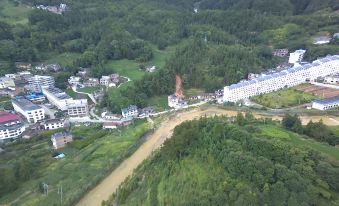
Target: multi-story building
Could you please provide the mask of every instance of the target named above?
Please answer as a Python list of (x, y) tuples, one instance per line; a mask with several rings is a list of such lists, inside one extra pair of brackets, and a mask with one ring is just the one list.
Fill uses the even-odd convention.
[(73, 141), (73, 137), (70, 133), (66, 132), (58, 132), (60, 133), (55, 133), (51, 135), (51, 140), (54, 148), (57, 149), (65, 147), (66, 144)]
[(188, 105), (187, 101), (183, 100), (183, 98), (181, 97), (179, 97), (174, 94), (173, 95), (169, 95), (168, 98), (168, 105), (169, 107), (178, 108), (184, 108), (188, 106)]
[(64, 121), (60, 119), (50, 119), (45, 121), (40, 125), (44, 128), (42, 129), (49, 130), (53, 130), (61, 128), (65, 127), (64, 126)]
[(45, 112), (43, 108), (39, 106), (34, 104), (28, 100), (26, 99), (12, 99), (12, 104), (13, 106), (15, 111), (21, 114), (26, 118), (29, 123), (35, 123), (44, 119), (45, 117)]
[(288, 62), (292, 64), (294, 64), (302, 61), (303, 58), (305, 53), (306, 53), (306, 50), (296, 50), (295, 52), (291, 53), (290, 52), (289, 60)]
[(100, 85), (102, 85), (108, 87), (111, 82), (111, 80), (110, 76), (102, 76), (100, 79)]
[(116, 73), (112, 74), (110, 76), (112, 82), (116, 84), (118, 84), (120, 81), (120, 75)]
[(285, 49), (276, 49), (273, 51), (273, 55), (276, 56), (283, 57), (287, 56), (287, 55), (289, 51), (287, 48), (283, 48)]
[(99, 81), (98, 78), (89, 78), (89, 79), (83, 82), (84, 86), (89, 87), (94, 87), (99, 85)]
[(133, 117), (137, 117), (138, 115), (138, 109), (136, 105), (131, 105), (126, 108), (124, 108), (120, 111), (122, 111), (122, 116), (125, 118)]
[(55, 81), (53, 77), (51, 76), (44, 76), (36, 75), (28, 79), (29, 85), (29, 87), (31, 91), (36, 92), (42, 92), (42, 88), (50, 87), (54, 87)]
[(68, 83), (71, 85), (76, 85), (80, 83), (81, 77), (73, 76), (72, 76), (68, 79)]
[(14, 80), (10, 78), (6, 77), (1, 77), (0, 80), (0, 89), (4, 89), (9, 87), (13, 87), (14, 89), (15, 85)]
[(65, 111), (68, 109), (67, 102), (68, 101), (73, 99), (67, 94), (63, 91), (55, 87), (49, 87), (47, 88), (42, 88), (42, 91), (43, 93), (50, 102), (50, 103), (54, 105), (59, 109), (63, 111)]
[(254, 96), (267, 93), (281, 89), (287, 87), (292, 87), (308, 81), (315, 81), (318, 77), (322, 77), (335, 74), (339, 72), (339, 55), (334, 55), (319, 59), (315, 61), (311, 64), (300, 65), (268, 75), (264, 75), (257, 78), (249, 81), (245, 81), (225, 87), (224, 90), (223, 102), (234, 102)]
[(324, 83), (333, 84), (339, 84), (339, 74), (334, 75), (328, 76), (324, 78)]
[(88, 104), (87, 99), (80, 99), (76, 100), (68, 100), (67, 103), (67, 111), (69, 116), (72, 117), (83, 117), (88, 115)]
[(318, 100), (313, 101), (312, 104), (312, 108), (320, 110), (326, 110), (335, 108), (339, 107), (339, 95), (336, 96), (324, 99)]
[(25, 127), (18, 115), (6, 112), (0, 112), (0, 142), (4, 142), (11, 141), (11, 140), (19, 138), (21, 134), (25, 131)]

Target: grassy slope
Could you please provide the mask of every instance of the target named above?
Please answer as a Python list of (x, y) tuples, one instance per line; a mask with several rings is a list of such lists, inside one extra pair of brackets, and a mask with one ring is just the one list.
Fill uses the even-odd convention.
[[(61, 151), (66, 154), (66, 158), (59, 160), (52, 159), (50, 155), (49, 135), (47, 138), (31, 144), (27, 144), (31, 149), (21, 154), (27, 156), (37, 155), (35, 160), (39, 162), (39, 167), (34, 169), (38, 170), (41, 176), (26, 182), (16, 191), (0, 198), (0, 204), (9, 203), (18, 200), (12, 205), (48, 205), (59, 204), (59, 197), (57, 193), (57, 187), (62, 184), (64, 193), (64, 201), (65, 205), (69, 205), (74, 198), (79, 198), (84, 191), (93, 185), (108, 173), (114, 165), (117, 165), (125, 156), (139, 137), (148, 129), (148, 123), (144, 122), (138, 122), (137, 124), (124, 128), (121, 133), (117, 131), (109, 132), (100, 131), (101, 128), (87, 127), (74, 127), (72, 131), (75, 137), (83, 137), (91, 142), (89, 145), (79, 150), (76, 146), (70, 145)], [(38, 184), (41, 182), (47, 182), (49, 185), (49, 196), (44, 196), (38, 190)], [(2, 165), (7, 162), (0, 161)], [(18, 148), (12, 148), (14, 151)], [(104, 137), (97, 138), (102, 135)]]
[[(264, 126), (266, 127), (262, 127), (262, 134), (274, 138), (278, 138), (282, 140), (283, 141), (289, 142), (294, 145), (297, 146), (304, 146), (309, 147), (324, 154), (328, 156), (336, 159), (339, 160), (339, 150), (336, 148), (325, 143), (318, 142), (312, 139), (304, 138), (301, 136), (291, 132), (285, 130), (279, 127), (273, 126)], [(339, 127), (333, 127), (337, 130), (339, 130)]]
[(110, 68), (113, 72), (119, 73), (120, 75), (129, 77), (133, 80), (138, 80), (142, 78), (145, 73), (144, 71), (140, 70), (139, 65), (143, 64), (147, 66), (155, 65), (158, 68), (162, 68), (164, 67), (167, 60), (174, 51), (174, 47), (169, 47), (164, 50), (158, 50), (154, 45), (153, 48), (153, 57), (151, 61), (144, 63), (140, 63), (136, 61), (132, 60), (125, 59), (121, 60), (113, 60), (106, 64), (106, 67)]
[(85, 87), (83, 88), (78, 88), (77, 91), (82, 92), (88, 93), (92, 93), (98, 90), (100, 88), (98, 87)]
[[(125, 60), (120, 60), (110, 61), (106, 66), (112, 69), (112, 72), (116, 72), (123, 76), (129, 77), (132, 81), (127, 83), (124, 83), (121, 87), (117, 88), (114, 87), (108, 88), (108, 93), (111, 98), (120, 98), (119, 90), (126, 88), (130, 85), (132, 85), (134, 80), (140, 80), (146, 72), (139, 70), (139, 63), (135, 61), (131, 60), (123, 59)], [(163, 68), (167, 60), (170, 56), (175, 51), (174, 47), (169, 47), (164, 50), (158, 50), (154, 45), (153, 47), (154, 55), (152, 60), (144, 64), (148, 66), (150, 65), (154, 65), (159, 69)], [(149, 105), (154, 106), (159, 109), (164, 109), (168, 108), (167, 103), (167, 96), (158, 96), (152, 98), (148, 100)]]
[(284, 89), (274, 92), (267, 94), (256, 96), (252, 98), (253, 101), (264, 106), (271, 108), (281, 108), (299, 105), (300, 104), (309, 102), (317, 98), (317, 96), (310, 94), (304, 93), (300, 91), (296, 90), (292, 88), (287, 88), (289, 89)]
[(55, 64), (55, 63), (59, 64), (63, 67), (70, 65), (72, 65), (75, 60), (79, 57), (80, 57), (81, 54), (76, 53), (72, 53), (66, 52), (67, 53), (57, 54), (51, 54), (49, 58), (45, 61), (45, 63), (50, 64)]
[(29, 7), (24, 5), (18, 4), (20, 5), (15, 5), (12, 1), (6, 0), (1, 0), (0, 3), (0, 19), (10, 24), (24, 24), (28, 23), (28, 13), (33, 9)]

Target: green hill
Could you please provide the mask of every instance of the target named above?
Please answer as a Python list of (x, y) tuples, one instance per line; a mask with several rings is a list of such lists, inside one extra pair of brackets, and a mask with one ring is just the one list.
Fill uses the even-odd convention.
[(114, 202), (118, 205), (179, 205), (291, 205), (335, 205), (339, 203), (338, 197), (339, 187), (339, 167), (338, 150), (334, 147), (316, 142), (310, 139), (305, 139), (298, 135), (285, 130), (275, 123), (262, 122), (262, 120), (252, 120), (241, 126), (231, 123), (226, 117), (214, 117), (186, 122), (175, 128), (173, 137), (166, 142), (160, 151), (156, 152), (153, 156), (138, 167), (134, 174), (125, 181), (114, 196)]

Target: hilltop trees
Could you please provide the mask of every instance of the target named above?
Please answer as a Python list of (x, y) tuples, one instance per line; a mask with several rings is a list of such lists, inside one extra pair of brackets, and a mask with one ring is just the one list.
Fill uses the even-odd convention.
[(300, 118), (299, 119), (298, 115), (293, 115), (293, 116), (287, 113), (284, 117), (282, 121), (282, 125), (287, 129), (298, 133), (302, 133), (303, 131), (303, 130)]
[[(203, 118), (181, 124), (174, 129), (173, 137), (165, 142), (161, 150), (139, 167), (134, 174), (122, 185), (114, 196), (115, 202), (120, 205), (148, 204), (148, 203), (172, 205), (252, 205), (306, 205), (310, 204), (321, 205), (334, 205), (338, 198), (331, 192), (338, 192), (338, 180), (339, 168), (323, 157), (317, 152), (299, 145), (292, 145), (275, 137), (267, 138), (258, 130), (247, 132), (246, 125), (230, 124), (228, 119), (224, 117), (216, 117), (212, 118)], [(252, 119), (252, 126), (264, 128), (259, 119), (254, 121), (248, 112), (246, 119)]]
[(311, 121), (304, 127), (301, 125), (301, 121), (297, 114), (294, 115), (286, 114), (283, 119), (282, 121), (282, 125), (287, 129), (295, 132), (300, 134), (304, 134), (318, 141), (322, 142), (326, 142), (331, 145), (335, 146), (335, 145), (339, 144), (339, 137), (334, 134), (333, 133), (329, 128), (329, 127), (324, 124), (323, 123), (321, 119), (319, 122), (315, 122)]

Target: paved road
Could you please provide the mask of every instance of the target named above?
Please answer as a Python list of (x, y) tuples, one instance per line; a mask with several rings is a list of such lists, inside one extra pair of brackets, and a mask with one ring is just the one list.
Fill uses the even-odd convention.
[(124, 76), (120, 76), (122, 77), (126, 79), (127, 79), (127, 81), (123, 83), (119, 84), (117, 88), (119, 88), (124, 84), (128, 82), (133, 81), (128, 77)]
[[(213, 107), (205, 110), (200, 110), (199, 108), (188, 111), (180, 112), (168, 116), (155, 131), (152, 135), (150, 135), (144, 143), (137, 149), (135, 153), (125, 160), (108, 176), (100, 183), (82, 198), (77, 205), (80, 206), (99, 206), (103, 200), (107, 200), (117, 189), (122, 182), (130, 175), (132, 175), (134, 169), (144, 160), (150, 156), (152, 152), (160, 147), (166, 139), (171, 137), (173, 129), (178, 125), (185, 121), (190, 120), (204, 116), (224, 115), (231, 116), (235, 116), (238, 111), (226, 110)], [(339, 117), (331, 116), (301, 116), (302, 123), (307, 124), (309, 120), (316, 121), (323, 119), (324, 124), (333, 125), (338, 125)], [(269, 117), (277, 120), (281, 120), (282, 116), (270, 116), (257, 113), (253, 113), (255, 117)]]

